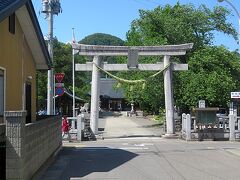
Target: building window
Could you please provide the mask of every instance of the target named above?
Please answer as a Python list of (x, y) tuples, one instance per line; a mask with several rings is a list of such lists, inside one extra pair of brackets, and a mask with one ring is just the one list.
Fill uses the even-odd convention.
[(15, 34), (15, 13), (13, 13), (13, 14), (9, 16), (9, 31), (10, 33)]
[(4, 113), (4, 71), (0, 69), (0, 117), (3, 117)]

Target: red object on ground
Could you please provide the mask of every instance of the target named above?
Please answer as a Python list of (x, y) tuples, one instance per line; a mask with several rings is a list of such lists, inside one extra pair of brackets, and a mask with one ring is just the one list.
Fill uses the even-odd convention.
[(67, 119), (68, 118), (64, 117), (62, 123), (62, 132), (68, 132), (70, 128), (69, 129), (69, 124)]

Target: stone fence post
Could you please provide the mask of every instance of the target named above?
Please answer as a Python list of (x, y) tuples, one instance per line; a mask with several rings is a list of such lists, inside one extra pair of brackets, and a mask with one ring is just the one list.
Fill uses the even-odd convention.
[(236, 117), (237, 119), (236, 115), (234, 115), (230, 114), (229, 117), (229, 128), (230, 132), (229, 139), (231, 141), (235, 141), (235, 127)]
[(240, 131), (240, 119), (238, 117), (237, 120), (237, 130)]
[(7, 111), (6, 113), (5, 111), (6, 125), (6, 179), (11, 180), (11, 179), (18, 180), (23, 180), (25, 179), (24, 170), (24, 164), (25, 150), (24, 146), (25, 136), (25, 127), (26, 111)]
[(82, 132), (81, 134), (83, 127), (84, 129), (84, 114), (81, 114), (77, 116), (77, 140), (80, 141), (82, 140), (82, 134), (81, 136)]
[(185, 126), (186, 132), (186, 140), (191, 140), (191, 116), (192, 115), (188, 114), (186, 116)]
[(186, 131), (185, 126), (186, 118), (186, 114), (184, 112), (182, 115), (182, 133), (183, 135)]

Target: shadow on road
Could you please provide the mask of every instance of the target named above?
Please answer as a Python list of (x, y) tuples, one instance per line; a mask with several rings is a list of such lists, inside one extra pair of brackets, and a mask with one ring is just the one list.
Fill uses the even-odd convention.
[[(49, 177), (47, 174), (49, 172), (53, 172), (53, 170), (58, 171), (58, 179), (63, 180), (73, 178), (81, 178), (95, 172), (108, 172), (134, 158), (139, 155), (134, 153), (127, 151), (119, 149), (113, 149), (106, 147), (88, 147), (84, 148), (70, 147), (64, 147), (58, 156), (54, 164), (49, 167), (46, 173), (46, 175)], [(56, 174), (55, 172), (55, 177), (57, 177)], [(61, 172), (59, 171), (61, 168)]]

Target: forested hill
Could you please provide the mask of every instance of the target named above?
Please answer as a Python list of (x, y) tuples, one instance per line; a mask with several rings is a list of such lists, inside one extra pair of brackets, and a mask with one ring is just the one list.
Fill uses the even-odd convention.
[(101, 33), (97, 33), (90, 35), (81, 40), (79, 43), (83, 44), (96, 45), (109, 45), (122, 46), (124, 45), (124, 41), (119, 38), (118, 37), (107, 34)]

